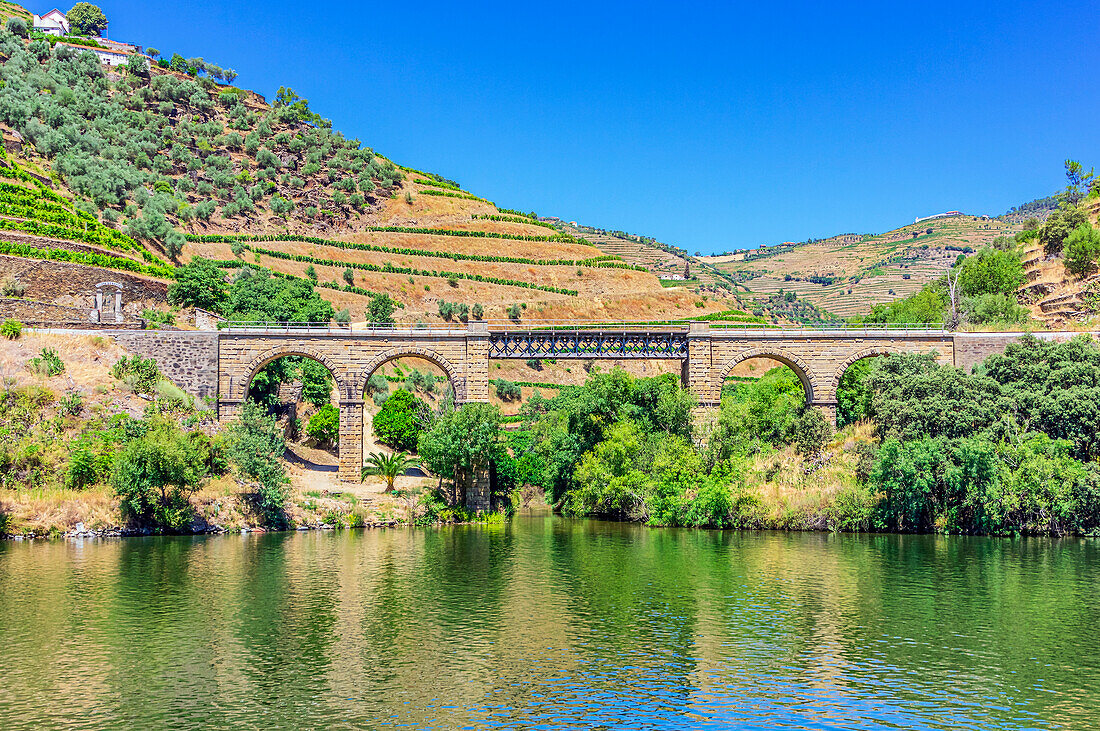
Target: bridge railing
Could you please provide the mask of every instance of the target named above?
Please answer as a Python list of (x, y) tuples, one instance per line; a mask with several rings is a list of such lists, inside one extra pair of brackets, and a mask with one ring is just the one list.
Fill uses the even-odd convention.
[(675, 320), (651, 321), (610, 321), (550, 319), (526, 320), (490, 319), (465, 322), (399, 323), (388, 325), (374, 325), (366, 323), (225, 321), (218, 323), (218, 329), (239, 332), (268, 333), (352, 334), (378, 332), (464, 332), (472, 325), (495, 332), (521, 332), (543, 330), (555, 331), (652, 332), (686, 332), (695, 325), (717, 330), (736, 330), (740, 333), (781, 336), (798, 336), (825, 332), (864, 333), (944, 333), (944, 328), (922, 323), (853, 323), (841, 322), (788, 325), (731, 321), (697, 321)]

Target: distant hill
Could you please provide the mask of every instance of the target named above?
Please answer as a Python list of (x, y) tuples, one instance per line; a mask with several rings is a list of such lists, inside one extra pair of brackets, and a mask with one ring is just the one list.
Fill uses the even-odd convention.
[[(728, 288), (698, 289), (713, 280), (691, 280), (686, 287), (664, 286), (679, 262), (625, 256), (587, 241), (582, 232), (555, 228), (519, 212), (501, 209), (443, 176), (404, 167), (334, 129), (290, 89), (280, 89), (273, 99), (220, 82), (225, 72), (199, 59), (185, 59), (165, 51), (159, 59), (125, 51), (122, 66), (105, 66), (75, 38), (19, 37), (0, 29), (0, 121), (11, 185), (7, 229), (18, 228), (0, 255), (0, 277), (26, 299), (81, 308), (92, 295), (86, 283), (108, 276), (90, 271), (59, 292), (55, 277), (29, 277), (29, 262), (67, 260), (66, 267), (88, 268), (95, 253), (98, 271), (118, 271), (159, 286), (132, 286), (145, 298), (130, 309), (168, 309), (162, 297), (173, 266), (199, 255), (219, 261), (227, 273), (246, 265), (293, 277), (315, 276), (323, 296), (361, 321), (373, 296), (385, 293), (398, 301), (401, 321), (439, 321), (445, 312), (480, 311), (488, 318), (504, 318), (517, 311), (525, 318), (675, 319), (739, 309), (741, 303)], [(10, 14), (25, 17), (18, 6), (0, 6)], [(41, 187), (59, 200), (37, 194)]]
[(882, 234), (845, 234), (803, 243), (787, 243), (719, 256), (701, 257), (700, 262), (714, 266), (738, 282), (742, 299), (764, 300), (780, 292), (790, 292), (822, 309), (842, 317), (864, 314), (874, 305), (907, 296), (917, 291), (926, 283), (942, 275), (958, 258), (991, 243), (998, 236), (1014, 234), (1021, 226), (1001, 219), (967, 215), (952, 215), (909, 224)]

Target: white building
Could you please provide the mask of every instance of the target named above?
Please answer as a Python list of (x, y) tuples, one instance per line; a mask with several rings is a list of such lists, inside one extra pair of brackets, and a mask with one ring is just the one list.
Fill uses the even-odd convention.
[(102, 64), (112, 67), (120, 66), (127, 63), (133, 54), (110, 49), (94, 48), (73, 44), (65, 43), (60, 44), (65, 45), (78, 51), (85, 51), (94, 53)]
[(37, 14), (33, 15), (32, 24), (33, 29), (49, 35), (64, 36), (70, 32), (70, 25), (65, 14), (58, 9), (54, 9), (41, 16)]

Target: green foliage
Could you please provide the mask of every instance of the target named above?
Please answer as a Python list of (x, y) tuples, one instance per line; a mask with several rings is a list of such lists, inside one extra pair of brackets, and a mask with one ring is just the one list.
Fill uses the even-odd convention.
[(302, 399), (316, 406), (323, 406), (330, 404), (333, 385), (332, 377), (326, 366), (317, 361), (307, 358), (302, 358), (299, 367), (300, 378), (302, 383)]
[(43, 348), (38, 356), (31, 358), (27, 366), (30, 371), (37, 375), (49, 377), (59, 376), (65, 372), (65, 366), (55, 349), (51, 348)]
[(307, 435), (318, 443), (325, 444), (334, 444), (338, 442), (339, 436), (339, 410), (331, 404), (326, 404), (310, 417), (305, 430)]
[(1075, 205), (1064, 204), (1060, 209), (1050, 214), (1039, 230), (1039, 239), (1047, 255), (1052, 256), (1061, 253), (1066, 240), (1072, 232), (1084, 224), (1088, 223), (1087, 215), (1083, 210)]
[(1025, 280), (1023, 267), (1018, 255), (1013, 251), (1001, 251), (991, 248), (986, 248), (965, 260), (960, 269), (958, 276), (958, 283), (963, 296), (978, 296), (988, 294), (1012, 294)]
[(947, 306), (947, 299), (944, 293), (937, 288), (928, 285), (909, 297), (886, 304), (875, 305), (865, 321), (871, 323), (922, 323), (939, 325), (943, 323)]
[(1019, 304), (1014, 294), (1008, 293), (988, 293), (973, 297), (964, 298), (963, 307), (970, 322), (977, 324), (999, 323), (1009, 325), (1026, 323), (1030, 317), (1027, 308)]
[(395, 322), (393, 317), (397, 304), (388, 294), (375, 294), (371, 296), (367, 313), (368, 320), (371, 325), (378, 326), (392, 325)]
[(23, 326), (22, 323), (11, 318), (4, 320), (0, 327), (0, 335), (9, 340), (13, 340), (18, 339), (21, 335)]
[(8, 31), (14, 35), (22, 37), (26, 37), (28, 32), (27, 22), (22, 18), (13, 16), (14, 17), (9, 17), (5, 26)]
[(806, 456), (816, 456), (831, 438), (833, 434), (833, 427), (819, 409), (807, 407), (793, 425), (793, 441), (799, 454)]
[(157, 383), (161, 378), (157, 363), (153, 358), (143, 359), (139, 354), (132, 357), (123, 356), (111, 367), (111, 373), (114, 378), (125, 381), (137, 393), (152, 394)]
[(66, 484), (73, 489), (82, 489), (97, 482), (98, 476), (96, 461), (96, 456), (86, 444), (82, 444), (75, 447), (70, 451)]
[(404, 475), (409, 469), (419, 466), (415, 459), (403, 452), (395, 452), (391, 454), (378, 452), (369, 454), (361, 475), (361, 482), (369, 476), (380, 476), (387, 482), (385, 492), (393, 492), (396, 477)]
[(226, 455), (233, 461), (244, 476), (259, 483), (257, 494), (257, 507), (269, 525), (276, 527), (286, 526), (284, 507), (289, 494), (289, 482), (282, 462), (285, 446), (283, 432), (274, 417), (267, 415), (263, 407), (251, 402), (245, 402), (240, 420), (229, 426), (226, 433)]
[(428, 426), (430, 410), (425, 402), (403, 389), (398, 389), (387, 398), (378, 413), (374, 415), (372, 422), (373, 432), (378, 441), (397, 450), (411, 452), (416, 450), (421, 432)]
[(838, 427), (843, 427), (857, 422), (867, 417), (870, 410), (871, 392), (867, 382), (867, 375), (878, 359), (874, 358), (865, 358), (857, 361), (849, 366), (840, 379), (837, 390), (837, 419)]
[(78, 2), (67, 12), (66, 17), (73, 31), (79, 35), (98, 36), (107, 26), (107, 18), (100, 8), (88, 2)]
[[(504, 449), (501, 431), (501, 419), (499, 408), (483, 403), (467, 403), (457, 409), (444, 414), (419, 436), (418, 452), (423, 463), (432, 473), (453, 481), (460, 472), (470, 473), (476, 469), (489, 467)], [(397, 391), (386, 403), (396, 397), (402, 391)]]
[(193, 512), (189, 499), (205, 472), (205, 466), (192, 442), (170, 422), (156, 422), (145, 435), (130, 442), (116, 458), (112, 484), (125, 514), (140, 523), (170, 530), (182, 530), (189, 522)]
[(515, 401), (519, 400), (521, 396), (521, 389), (519, 385), (504, 379), (494, 379), (491, 384), (494, 386), (497, 397), (506, 402)]
[(228, 287), (225, 281), (225, 274), (211, 261), (201, 257), (194, 257), (185, 266), (176, 268), (176, 280), (168, 286), (168, 300), (172, 305), (196, 307), (214, 312), (221, 312), (228, 298)]
[(1065, 269), (1074, 275), (1083, 278), (1097, 272), (1097, 260), (1100, 255), (1100, 231), (1085, 223), (1074, 229), (1065, 240)]

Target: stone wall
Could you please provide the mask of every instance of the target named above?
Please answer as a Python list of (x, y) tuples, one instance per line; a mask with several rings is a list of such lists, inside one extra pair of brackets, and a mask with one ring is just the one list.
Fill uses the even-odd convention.
[(188, 393), (199, 398), (216, 398), (218, 394), (218, 361), (219, 345), (217, 332), (150, 330), (107, 332), (117, 343), (132, 354), (155, 359), (161, 372), (174, 383)]
[[(965, 333), (953, 333), (955, 359), (953, 364), (968, 372), (992, 354), (1003, 353), (1006, 346), (1022, 337), (1025, 333), (981, 333), (977, 332)], [(1077, 336), (1090, 333), (1070, 332), (1037, 332), (1032, 334), (1039, 339), (1063, 342)]]

